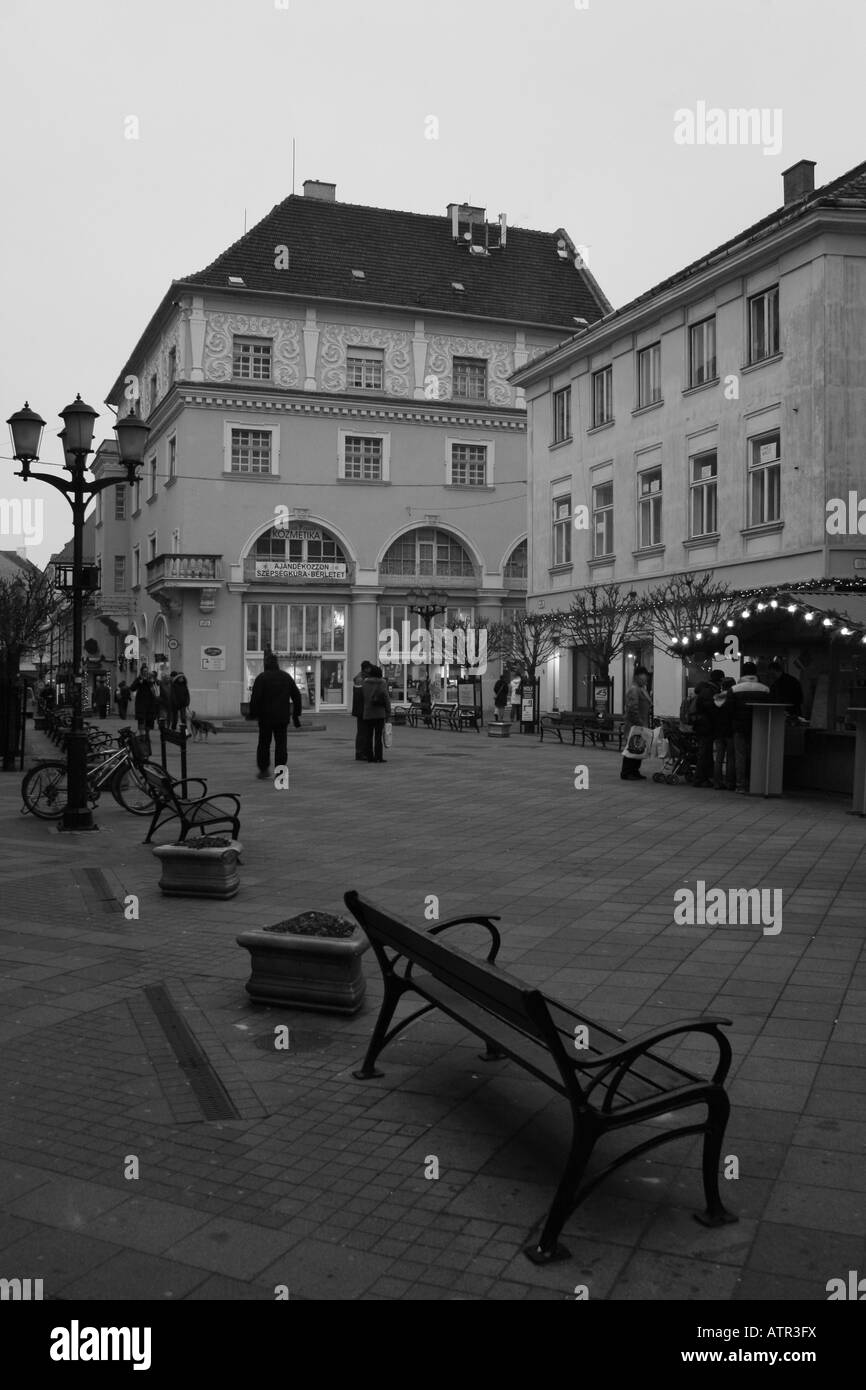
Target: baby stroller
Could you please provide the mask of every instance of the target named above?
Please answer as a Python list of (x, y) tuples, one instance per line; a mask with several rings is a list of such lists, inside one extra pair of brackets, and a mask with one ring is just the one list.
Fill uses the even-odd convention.
[(653, 774), (653, 782), (675, 785), (681, 781), (690, 782), (694, 781), (698, 759), (698, 749), (695, 735), (683, 728), (678, 720), (661, 720), (661, 732), (668, 744), (668, 754), (663, 762), (661, 770)]

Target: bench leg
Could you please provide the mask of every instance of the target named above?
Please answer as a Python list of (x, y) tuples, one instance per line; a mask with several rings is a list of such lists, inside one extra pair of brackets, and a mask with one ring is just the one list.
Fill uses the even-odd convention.
[(484, 1053), (478, 1055), (479, 1060), (486, 1062), (498, 1061), (507, 1059), (508, 1054), (498, 1049), (490, 1041), (485, 1040), (486, 1045)]
[(575, 1130), (566, 1166), (537, 1244), (525, 1248), (524, 1253), (533, 1264), (542, 1265), (570, 1258), (570, 1251), (558, 1242), (558, 1237), (566, 1220), (576, 1206), (576, 1196), (584, 1173), (599, 1133), (588, 1116), (581, 1116), (579, 1121), (575, 1118)]
[(708, 1116), (704, 1139), (702, 1161), (702, 1172), (706, 1209), (705, 1213), (694, 1213), (695, 1219), (703, 1225), (709, 1227), (716, 1227), (737, 1222), (739, 1218), (726, 1210), (720, 1198), (718, 1173), (723, 1141), (730, 1110), (730, 1101), (723, 1090), (707, 1096)]
[(393, 980), (386, 979), (384, 996), (380, 1011), (361, 1069), (352, 1073), (355, 1079), (363, 1080), (382, 1077), (383, 1073), (375, 1068), (375, 1062), (385, 1043), (387, 1033), (403, 991), (394, 985)]

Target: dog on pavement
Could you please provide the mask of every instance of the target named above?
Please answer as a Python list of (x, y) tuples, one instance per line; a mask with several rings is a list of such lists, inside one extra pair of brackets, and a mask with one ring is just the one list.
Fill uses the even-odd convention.
[(191, 735), (194, 740), (203, 736), (206, 741), (210, 733), (217, 735), (219, 731), (212, 722), (199, 718), (194, 710), (190, 712), (190, 721)]

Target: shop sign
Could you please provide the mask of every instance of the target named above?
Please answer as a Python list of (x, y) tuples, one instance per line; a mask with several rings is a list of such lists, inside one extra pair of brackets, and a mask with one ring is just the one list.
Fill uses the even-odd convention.
[(311, 562), (299, 562), (275, 560), (256, 560), (255, 573), (257, 578), (298, 578), (314, 580), (329, 579), (345, 579), (347, 575), (347, 565), (343, 563)]
[(535, 720), (534, 707), (535, 709), (535, 689), (534, 685), (523, 685), (522, 690), (521, 713), (521, 719), (523, 723), (533, 724)]
[(295, 526), (274, 527), (271, 532), (272, 538), (280, 540), (309, 540), (320, 541), (324, 538), (321, 528), (310, 526)]
[(221, 671), (226, 669), (226, 647), (213, 645), (201, 648), (201, 670), (216, 670)]

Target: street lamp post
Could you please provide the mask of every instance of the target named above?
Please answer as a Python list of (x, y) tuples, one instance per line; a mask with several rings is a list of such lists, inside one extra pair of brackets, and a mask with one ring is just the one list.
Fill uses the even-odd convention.
[[(418, 614), (424, 622), (428, 637), (431, 631), (431, 622), (437, 614), (446, 613), (449, 595), (443, 591), (425, 589), (420, 587), (408, 590), (408, 597), (416, 602), (409, 604), (409, 611)], [(428, 639), (428, 652), (431, 657), (431, 661), (426, 662), (427, 670), (427, 701), (429, 706), (431, 695), (432, 642)]]
[[(73, 704), (72, 723), (67, 746), (67, 803), (58, 828), (66, 831), (96, 829), (87, 794), (87, 742), (82, 713), (83, 536), (85, 511), (91, 498), (118, 482), (117, 476), (85, 480), (87, 456), (91, 453), (94, 425), (98, 413), (82, 401), (80, 395), (59, 414), (65, 425), (59, 436), (63, 444), (69, 480), (45, 472), (31, 473), (31, 464), (39, 461), (39, 447), (45, 423), (27, 404), (7, 420), (12, 437), (13, 457), (23, 465), (17, 476), (26, 482), (32, 477), (55, 488), (65, 496), (72, 510), (73, 530), (72, 598), (73, 644), (72, 658)], [(149, 427), (136, 417), (132, 408), (128, 416), (117, 421), (115, 427), (121, 463), (126, 467), (126, 481), (131, 487), (136, 481), (136, 470), (142, 463)]]

